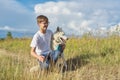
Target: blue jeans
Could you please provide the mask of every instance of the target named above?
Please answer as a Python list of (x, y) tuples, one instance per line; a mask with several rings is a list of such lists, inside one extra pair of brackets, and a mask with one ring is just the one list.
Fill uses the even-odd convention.
[(39, 61), (39, 62), (41, 69), (48, 69), (50, 64), (50, 60), (53, 60), (53, 62), (56, 62), (60, 54), (60, 51), (59, 50), (55, 50), (53, 51), (48, 55), (49, 54), (44, 55), (46, 54), (41, 54), (41, 55), (46, 57), (44, 58), (48, 57), (47, 58), (44, 62)]

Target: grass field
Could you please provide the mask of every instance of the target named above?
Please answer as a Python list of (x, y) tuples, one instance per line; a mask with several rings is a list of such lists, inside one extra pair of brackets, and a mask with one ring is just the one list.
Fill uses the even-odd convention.
[(81, 38), (70, 38), (67, 43), (66, 46), (66, 48), (64, 52), (68, 67), (68, 71), (67, 69), (64, 73), (59, 73), (52, 71), (47, 74), (43, 74), (42, 72), (38, 71), (31, 73), (29, 72), (30, 68), (36, 65), (37, 65), (36, 60), (35, 58), (31, 57), (30, 52), (30, 47), (29, 47), (31, 39), (21, 38), (23, 39), (16, 39), (4, 40), (0, 40), (0, 80), (120, 80), (120, 37), (112, 36), (114, 37), (102, 38), (85, 37)]

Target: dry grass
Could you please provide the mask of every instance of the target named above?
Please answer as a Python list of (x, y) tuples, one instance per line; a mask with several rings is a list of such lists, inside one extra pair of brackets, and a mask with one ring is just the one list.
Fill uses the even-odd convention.
[(29, 47), (31, 39), (21, 39), (5, 40), (0, 40), (0, 64), (0, 80), (48, 80), (46, 79), (53, 80), (120, 80), (120, 37), (98, 38), (100, 39), (96, 38), (90, 37), (88, 38), (70, 38), (67, 43), (65, 51), (64, 51), (66, 59), (68, 65), (68, 69), (63, 73), (58, 73), (54, 71), (49, 71), (48, 73), (44, 73), (40, 71), (38, 71), (30, 73), (30, 68), (36, 65), (37, 65), (36, 60), (32, 57), (30, 55), (30, 47)]

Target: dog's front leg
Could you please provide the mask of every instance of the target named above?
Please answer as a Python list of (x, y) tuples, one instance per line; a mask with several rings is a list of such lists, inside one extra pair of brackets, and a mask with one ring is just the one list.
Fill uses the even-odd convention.
[(66, 61), (64, 57), (64, 53), (61, 54), (61, 56), (65, 67), (67, 70), (67, 65)]

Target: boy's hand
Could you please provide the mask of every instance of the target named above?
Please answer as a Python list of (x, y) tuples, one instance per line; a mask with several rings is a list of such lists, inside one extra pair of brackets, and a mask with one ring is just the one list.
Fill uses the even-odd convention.
[(44, 62), (45, 58), (45, 57), (41, 55), (41, 56), (38, 57), (39, 61)]

